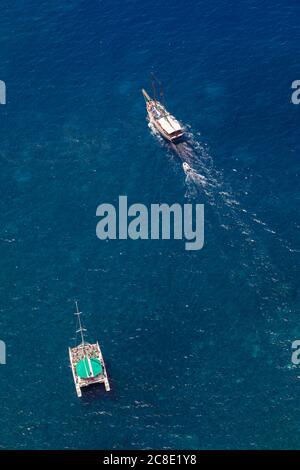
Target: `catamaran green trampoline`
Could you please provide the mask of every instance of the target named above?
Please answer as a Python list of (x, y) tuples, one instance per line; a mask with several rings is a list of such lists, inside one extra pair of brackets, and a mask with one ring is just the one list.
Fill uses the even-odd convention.
[(76, 364), (76, 372), (79, 377), (83, 379), (89, 378), (97, 376), (103, 373), (103, 369), (101, 364), (99, 360), (96, 358), (90, 358), (86, 357), (80, 361)]

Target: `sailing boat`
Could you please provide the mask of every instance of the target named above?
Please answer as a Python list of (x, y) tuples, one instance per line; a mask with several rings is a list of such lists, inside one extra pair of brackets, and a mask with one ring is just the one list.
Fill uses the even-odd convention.
[(73, 348), (69, 348), (69, 355), (73, 377), (77, 395), (78, 397), (82, 396), (81, 388), (98, 383), (104, 383), (106, 391), (110, 391), (110, 387), (105, 365), (100, 346), (98, 342), (91, 344), (85, 341), (84, 334), (85, 330), (82, 326), (80, 317), (81, 313), (79, 310), (77, 301), (75, 302), (76, 308), (75, 314), (78, 319), (79, 328), (77, 329), (76, 333), (80, 333), (81, 343), (77, 346)]
[[(164, 138), (173, 143), (175, 143), (184, 136), (184, 131), (181, 125), (177, 119), (169, 113), (163, 104), (156, 100), (156, 79), (153, 77), (152, 83), (154, 96), (153, 100), (143, 88), (142, 92), (146, 102), (146, 106), (149, 119), (150, 123), (152, 123), (157, 130)], [(161, 84), (159, 81), (160, 89), (160, 95), (163, 99), (163, 94)]]

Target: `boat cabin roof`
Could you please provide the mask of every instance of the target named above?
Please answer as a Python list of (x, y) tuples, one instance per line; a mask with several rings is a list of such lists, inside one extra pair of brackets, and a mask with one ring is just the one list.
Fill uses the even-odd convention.
[(166, 118), (165, 116), (159, 119), (158, 118), (158, 122), (164, 130), (166, 132), (169, 134), (172, 134), (173, 132), (180, 131), (181, 129), (181, 127), (177, 120), (176, 120), (169, 115)]

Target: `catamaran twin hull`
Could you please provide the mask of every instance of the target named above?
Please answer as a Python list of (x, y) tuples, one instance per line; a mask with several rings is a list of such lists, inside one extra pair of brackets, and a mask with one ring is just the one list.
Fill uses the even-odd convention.
[(182, 139), (184, 135), (184, 131), (179, 121), (174, 118), (166, 109), (161, 103), (156, 100), (151, 99), (147, 93), (143, 88), (142, 92), (145, 98), (146, 102), (146, 106), (149, 119), (151, 123), (162, 136), (170, 142), (175, 143)]
[(94, 344), (85, 343), (73, 348), (69, 348), (69, 354), (75, 387), (78, 397), (82, 396), (81, 388), (98, 383), (104, 383), (106, 391), (110, 391), (110, 387), (105, 365), (101, 350), (98, 342)]

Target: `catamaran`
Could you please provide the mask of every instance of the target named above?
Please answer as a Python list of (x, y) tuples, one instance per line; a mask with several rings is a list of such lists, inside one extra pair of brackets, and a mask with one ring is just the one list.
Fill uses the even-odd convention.
[(82, 327), (80, 313), (77, 302), (75, 302), (76, 306), (76, 310), (75, 315), (77, 316), (79, 328), (77, 329), (76, 333), (80, 333), (81, 343), (77, 346), (73, 348), (69, 348), (69, 356), (76, 392), (78, 397), (82, 396), (81, 388), (98, 383), (104, 383), (105, 389), (106, 391), (110, 391), (110, 386), (102, 353), (98, 342), (91, 344), (86, 341), (84, 337), (84, 332), (87, 330)]
[[(179, 140), (184, 136), (184, 131), (181, 125), (177, 119), (169, 113), (163, 104), (156, 100), (156, 89), (154, 81), (152, 83), (154, 95), (153, 100), (143, 88), (142, 92), (146, 102), (146, 106), (149, 119), (150, 122), (162, 136), (170, 142), (175, 143)], [(162, 88), (160, 94), (162, 98), (163, 96)]]

